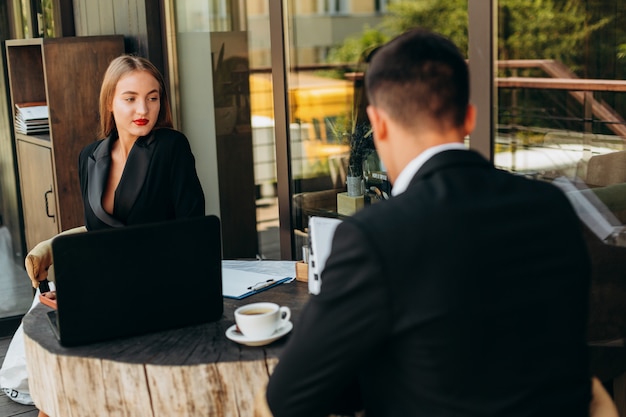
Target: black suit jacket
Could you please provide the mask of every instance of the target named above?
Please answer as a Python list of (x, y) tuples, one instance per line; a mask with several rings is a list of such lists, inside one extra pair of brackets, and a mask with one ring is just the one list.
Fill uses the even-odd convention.
[(101, 202), (111, 163), (110, 151), (112, 144), (118, 138), (114, 135), (88, 145), (82, 150), (79, 159), (79, 175), (84, 207), (85, 223), (88, 230), (93, 230), (137, 224), (172, 220), (176, 218), (201, 216), (205, 214), (205, 201), (203, 191), (195, 170), (195, 160), (186, 137), (176, 130), (163, 128), (153, 131), (151, 135), (139, 138), (132, 147), (121, 179), (115, 193), (114, 212), (112, 216), (103, 209)]
[(321, 291), (305, 307), (268, 385), (267, 399), (274, 416), (328, 416), (352, 381), (357, 381), (367, 416), (587, 416), (590, 397), (590, 379), (586, 343), (590, 264), (579, 221), (565, 196), (555, 186), (495, 169), (488, 161), (474, 151), (450, 150), (435, 155), (419, 170), (404, 193), (361, 210), (338, 226), (322, 277)]

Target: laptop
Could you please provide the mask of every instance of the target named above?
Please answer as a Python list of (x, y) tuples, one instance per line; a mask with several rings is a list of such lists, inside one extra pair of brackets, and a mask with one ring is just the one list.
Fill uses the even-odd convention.
[(48, 315), (62, 346), (76, 346), (219, 320), (223, 314), (221, 267), (221, 229), (219, 217), (211, 215), (200, 217), (59, 236), (52, 240), (57, 298), (57, 309)]

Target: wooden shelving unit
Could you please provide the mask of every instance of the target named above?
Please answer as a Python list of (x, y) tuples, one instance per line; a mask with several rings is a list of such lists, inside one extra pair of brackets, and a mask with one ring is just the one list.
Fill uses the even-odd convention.
[(83, 210), (78, 175), (78, 158), (80, 150), (87, 144), (95, 140), (99, 121), (98, 110), (99, 91), (104, 72), (112, 59), (124, 53), (124, 37), (120, 35), (54, 38), (41, 38), (6, 41), (7, 64), (12, 114), (15, 123), (15, 103), (46, 101), (49, 114), (49, 134), (25, 135), (16, 131), (15, 136), (27, 250), (62, 231), (83, 224)]

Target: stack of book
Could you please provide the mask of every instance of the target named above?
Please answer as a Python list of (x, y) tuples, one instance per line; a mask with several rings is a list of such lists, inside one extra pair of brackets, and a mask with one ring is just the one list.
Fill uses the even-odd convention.
[(49, 133), (48, 107), (46, 102), (29, 102), (27, 103), (19, 103), (15, 104), (16, 108), (15, 128), (18, 133), (30, 135), (31, 134)]

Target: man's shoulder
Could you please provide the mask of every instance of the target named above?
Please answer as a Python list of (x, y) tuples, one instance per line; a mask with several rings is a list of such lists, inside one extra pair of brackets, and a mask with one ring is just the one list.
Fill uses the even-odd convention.
[(562, 191), (557, 186), (546, 180), (530, 177), (524, 175), (511, 172), (500, 169), (496, 169), (497, 172), (504, 177), (508, 178), (511, 184), (523, 190), (527, 190), (529, 192), (536, 193), (540, 196), (548, 196), (558, 198), (563, 198), (565, 197)]

